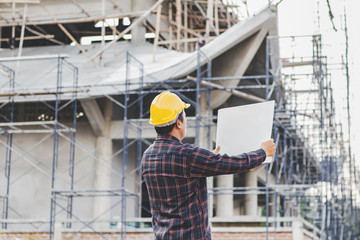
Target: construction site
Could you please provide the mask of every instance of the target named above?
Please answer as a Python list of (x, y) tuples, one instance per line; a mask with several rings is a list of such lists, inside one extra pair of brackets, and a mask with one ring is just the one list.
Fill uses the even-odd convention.
[(217, 114), (219, 109), (274, 100), (275, 106), (272, 134), (277, 149), (272, 162), (242, 173), (212, 177), (208, 177), (209, 215), (213, 239), (323, 239), (360, 240), (360, 173), (350, 141), (349, 93), (347, 93), (347, 118), (340, 120), (338, 113), (332, 82), (342, 81), (349, 86), (348, 59), (344, 57), (342, 79), (336, 79), (329, 69), (327, 55), (323, 52), (323, 35), (279, 36), (278, 7), (283, 1), (266, 1), (263, 7), (253, 14), (249, 13), (247, 1), (221, 0), (0, 0), (0, 190), (1, 222), (0, 239), (67, 239), (154, 239), (148, 193), (140, 169), (143, 152), (150, 146), (156, 137), (156, 132), (149, 122), (150, 105), (155, 96), (165, 90), (170, 90), (192, 106), (186, 110), (188, 129), (184, 142), (212, 150), (216, 147)]

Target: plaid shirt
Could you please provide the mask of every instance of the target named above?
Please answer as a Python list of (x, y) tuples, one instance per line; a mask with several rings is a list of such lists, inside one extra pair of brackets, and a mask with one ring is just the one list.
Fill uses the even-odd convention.
[(154, 232), (156, 239), (177, 239), (181, 240), (200, 239), (211, 239), (211, 233), (208, 221), (208, 207), (207, 203), (208, 199), (207, 192), (206, 177), (224, 174), (230, 174), (239, 172), (253, 168), (262, 164), (266, 157), (264, 150), (260, 149), (246, 154), (242, 154), (234, 156), (215, 154), (208, 150), (188, 144), (184, 144), (175, 137), (168, 135), (159, 135), (154, 142), (144, 153), (142, 163), (142, 172), (148, 190), (152, 217), (152, 223)]

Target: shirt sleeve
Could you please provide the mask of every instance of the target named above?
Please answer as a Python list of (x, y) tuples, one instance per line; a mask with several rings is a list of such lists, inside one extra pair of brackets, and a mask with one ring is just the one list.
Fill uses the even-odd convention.
[(214, 154), (213, 152), (203, 148), (198, 147), (194, 147), (188, 151), (190, 151), (189, 155), (190, 157), (189, 161), (191, 167), (190, 172), (191, 177), (200, 177), (213, 176), (225, 174), (231, 174), (236, 173), (254, 168), (262, 164), (266, 158), (266, 154), (264, 150), (260, 149), (246, 153), (241, 154), (233, 156), (217, 154)]

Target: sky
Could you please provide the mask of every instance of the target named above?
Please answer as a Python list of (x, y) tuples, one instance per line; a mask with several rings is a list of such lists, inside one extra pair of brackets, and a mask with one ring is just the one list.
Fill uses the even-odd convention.
[[(360, 13), (359, 15), (360, 4), (360, 0), (329, 0), (331, 10), (334, 16), (333, 21), (335, 27), (337, 31), (334, 30), (332, 22), (329, 15), (329, 9), (326, 0), (278, 0), (278, 18), (279, 36), (292, 36), (322, 34), (323, 54), (328, 56), (328, 67), (331, 72), (332, 83), (336, 105), (336, 113), (338, 120), (342, 122), (344, 135), (347, 139), (347, 122), (346, 99), (346, 83), (345, 70), (341, 63), (345, 61), (345, 48), (344, 13), (346, 10), (346, 18), (349, 40), (349, 62), (350, 84), (350, 92), (351, 136), (352, 152), (355, 156), (356, 163), (360, 167), (360, 137), (360, 109), (359, 105), (360, 99), (360, 95), (358, 92), (360, 89), (360, 82), (357, 77), (360, 76), (360, 33), (358, 25), (360, 22)], [(259, 9), (267, 4), (269, 0), (248, 0), (247, 2), (250, 13)]]

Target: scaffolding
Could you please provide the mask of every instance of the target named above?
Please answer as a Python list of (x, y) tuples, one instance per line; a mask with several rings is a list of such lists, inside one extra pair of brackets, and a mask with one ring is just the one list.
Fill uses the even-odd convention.
[[(121, 227), (121, 237), (125, 237), (128, 226), (138, 227), (140, 223), (131, 223), (126, 217), (126, 198), (133, 197), (137, 202), (137, 217), (141, 217), (141, 193), (140, 162), (144, 144), (148, 145), (152, 142), (142, 137), (142, 131), (149, 128), (145, 123), (149, 114), (149, 101), (144, 105), (144, 99), (152, 98), (156, 94), (164, 90), (171, 90), (195, 107), (195, 112), (189, 114), (189, 128), (194, 130), (194, 141), (196, 145), (202, 141), (200, 137), (200, 129), (206, 129), (206, 144), (209, 149), (214, 144), (210, 136), (210, 130), (215, 124), (216, 115), (211, 112), (210, 91), (241, 91), (260, 88), (265, 100), (276, 99), (276, 107), (273, 134), (278, 150), (273, 163), (266, 165), (266, 182), (264, 187), (251, 188), (247, 187), (235, 187), (231, 189), (213, 187), (210, 191), (211, 195), (227, 194), (230, 189), (234, 195), (249, 194), (249, 190), (255, 190), (259, 196), (265, 196), (266, 221), (267, 235), (284, 224), (283, 217), (301, 216), (313, 225), (314, 236), (332, 238), (342, 235), (346, 238), (355, 236), (354, 230), (359, 212), (356, 198), (358, 194), (353, 193), (354, 200), (349, 197), (354, 189), (348, 188), (349, 180), (343, 170), (346, 159), (343, 140), (341, 138), (341, 128), (334, 119), (335, 113), (330, 80), (326, 70), (326, 58), (322, 57), (319, 49), (321, 45), (320, 36), (310, 36), (314, 51), (310, 67), (313, 72), (306, 74), (280, 74), (279, 68), (281, 64), (270, 64), (270, 59), (275, 56), (276, 50), (269, 47), (271, 41), (282, 41), (277, 37), (268, 37), (266, 41), (267, 51), (265, 75), (215, 78), (211, 76), (211, 60), (198, 48), (198, 65), (195, 76), (189, 76), (185, 79), (154, 82), (145, 86), (142, 80), (144, 74), (142, 64), (131, 54), (127, 53), (125, 90), (120, 95), (123, 99), (113, 96), (103, 96), (123, 109), (124, 126), (123, 131), (123, 147), (115, 153), (123, 155), (121, 178), (122, 176), (121, 189), (97, 190), (75, 190), (74, 168), (77, 163), (74, 159), (77, 107), (77, 69), (62, 58), (58, 57), (57, 86), (55, 101), (51, 103), (42, 102), (54, 111), (53, 121), (32, 123), (33, 122), (11, 122), (2, 124), (3, 133), (7, 136), (19, 133), (50, 133), (53, 137), (53, 152), (51, 178), (52, 192), (51, 205), (50, 236), (52, 240), (56, 221), (65, 222), (67, 228), (72, 229), (76, 226), (81, 230), (85, 228), (99, 234), (102, 238), (107, 239), (93, 225), (98, 219), (84, 220), (73, 213), (73, 202), (75, 198), (114, 197), (119, 199), (112, 207), (121, 204), (121, 218), (118, 222)], [(69, 179), (68, 190), (59, 190), (55, 187), (57, 166), (59, 151), (59, 137), (66, 139), (70, 144)], [(68, 66), (73, 72), (73, 84), (71, 98), (61, 102), (62, 66)], [(219, 88), (212, 87), (212, 81), (225, 81), (239, 79), (255, 82), (253, 85)], [(73, 123), (71, 128), (61, 124), (58, 119), (58, 113), (72, 103)], [(130, 175), (126, 173), (129, 149), (130, 145), (136, 145), (136, 168)], [(137, 178), (137, 192), (130, 192), (125, 189), (125, 181), (130, 178)], [(311, 89), (299, 89), (295, 83), (298, 79), (310, 81)], [(5, 146), (9, 149), (6, 167), (10, 173), (11, 153), (16, 150), (9, 141)], [(286, 66), (303, 65), (310, 61), (297, 62), (293, 59), (283, 59)], [(3, 215), (3, 229), (7, 228), (7, 194), (5, 200)], [(136, 140), (129, 138), (128, 131), (131, 127), (137, 130)], [(138, 104), (139, 113), (128, 117), (128, 111)], [(269, 185), (269, 174), (275, 174), (276, 185)], [(35, 125), (45, 129), (19, 129), (28, 125), (33, 128)], [(13, 105), (13, 97), (9, 97), (7, 104)], [(202, 58), (206, 60), (205, 66), (200, 65)], [(274, 215), (270, 215), (270, 207), (274, 208)], [(273, 194), (275, 202), (269, 201)], [(68, 132), (71, 136), (65, 136), (63, 132)], [(305, 94), (308, 101), (300, 96)], [(137, 81), (129, 81), (135, 77)], [(271, 73), (279, 73), (277, 76)]]
[[(359, 225), (356, 221), (359, 211), (359, 205), (352, 205), (355, 200), (352, 193), (355, 189), (351, 187), (344, 191), (344, 187), (351, 186), (351, 179), (347, 178), (346, 167), (349, 161), (346, 153), (341, 122), (336, 118), (333, 91), (331, 84), (332, 78), (327, 68), (327, 58), (322, 55), (321, 35), (279, 38), (280, 41), (289, 41), (292, 45), (299, 44), (297, 51), (304, 51), (308, 44), (308, 49), (312, 49), (312, 57), (307, 56), (300, 58), (296, 56), (282, 57), (283, 67), (284, 99), (290, 119), (285, 124), (293, 123), (299, 133), (290, 137), (290, 149), (293, 148), (290, 153), (290, 163), (288, 175), (285, 179), (285, 184), (292, 184), (298, 182), (297, 172), (306, 172), (300, 184), (315, 184), (309, 189), (313, 192), (298, 192), (299, 196), (295, 196), (295, 206), (299, 214), (320, 229), (323, 234), (319, 236), (326, 239), (347, 238), (358, 238), (358, 231), (349, 227)], [(315, 167), (308, 166), (309, 160), (316, 163)], [(303, 149), (297, 147), (299, 140)], [(284, 128), (284, 131), (291, 131), (291, 128)], [(354, 210), (353, 215), (345, 213)], [(304, 152), (304, 148), (309, 149), (309, 153)], [(297, 167), (293, 167), (293, 159)], [(285, 46), (281, 42), (279, 46)], [(284, 124), (283, 120), (279, 121)]]
[[(216, 115), (212, 115), (210, 99), (211, 91), (227, 90), (230, 88), (213, 88), (210, 83), (214, 81), (224, 81), (238, 78), (243, 80), (256, 81), (255, 85), (237, 86), (230, 89), (236, 91), (254, 89), (261, 89), (265, 100), (276, 99), (276, 105), (273, 134), (278, 150), (273, 163), (266, 165), (266, 182), (264, 187), (235, 187), (230, 189), (217, 187), (210, 189), (210, 195), (228, 194), (229, 189), (235, 195), (243, 195), (253, 191), (260, 196), (265, 196), (266, 229), (267, 239), (272, 231), (276, 234), (277, 229), (285, 224), (289, 226), (293, 223), (285, 218), (289, 217), (300, 216), (309, 224), (314, 238), (334, 238), (338, 237), (351, 238), (357, 234), (353, 228), (356, 224), (359, 207), (355, 204), (358, 200), (349, 198), (349, 193), (355, 189), (344, 189), (349, 182), (344, 175), (343, 166), (346, 162), (346, 155), (341, 133), (341, 125), (336, 123), (334, 106), (330, 78), (326, 70), (326, 59), (320, 54), (321, 40), (320, 36), (304, 36), (313, 44), (314, 54), (309, 61), (302, 59), (298, 62), (296, 58), (287, 59), (282, 58), (286, 67), (298, 65), (310, 67), (311, 73), (271, 75), (275, 72), (280, 73), (280, 59), (270, 67), (270, 60), (278, 50), (269, 48), (271, 42), (277, 42), (276, 46), (286, 38), (272, 37), (267, 38), (266, 74), (261, 76), (254, 76), (211, 78), (211, 62), (202, 51), (198, 48), (198, 66), (196, 72), (196, 77), (189, 76), (185, 79), (179, 80), (155, 82), (149, 86), (144, 87), (141, 80), (143, 75), (142, 65), (131, 55), (127, 53), (127, 64), (132, 60), (139, 65), (139, 83), (132, 81), (130, 85), (139, 85), (133, 90), (129, 90), (130, 81), (125, 81), (124, 103), (111, 99), (124, 110), (124, 138), (122, 151), (123, 157), (122, 187), (125, 187), (125, 179), (129, 178), (125, 172), (128, 159), (127, 152), (130, 145), (136, 143), (136, 167), (133, 173), (139, 174), (140, 160), (143, 149), (142, 144), (149, 145), (150, 141), (142, 137), (142, 131), (150, 127), (142, 125), (147, 119), (148, 111), (144, 112), (150, 106), (143, 106), (145, 98), (166, 90), (174, 91), (185, 100), (195, 106), (195, 112), (189, 114), (189, 128), (195, 128), (194, 144), (201, 144), (201, 129), (206, 129), (206, 144), (208, 148), (214, 147), (210, 137), (211, 127), (215, 126)], [(137, 207), (146, 208), (140, 204), (142, 180), (138, 178), (137, 187), (138, 193), (125, 193), (125, 189), (107, 191), (112, 196), (121, 196), (122, 214), (120, 222), (122, 238), (126, 236), (126, 227), (132, 224), (126, 219), (126, 198), (133, 195), (137, 200)], [(140, 111), (135, 118), (129, 119), (127, 113), (129, 108), (138, 103)], [(138, 134), (136, 140), (128, 139), (127, 128), (135, 128)], [(299, 86), (293, 82), (300, 80), (304, 81), (308, 80), (310, 85)], [(74, 191), (65, 193), (69, 196), (85, 196), (85, 194)], [(269, 184), (269, 174), (274, 174), (276, 181), (275, 185)], [(130, 79), (130, 67), (127, 65), (127, 80)], [(208, 64), (201, 65), (201, 58), (205, 58)], [(89, 190), (87, 197), (96, 196), (93, 192)], [(275, 209), (271, 216), (270, 207)], [(290, 37), (291, 41), (295, 41), (296, 37)], [(136, 214), (140, 218), (140, 208)], [(84, 224), (89, 226), (94, 220)], [(57, 192), (60, 196), (64, 192)], [(275, 201), (271, 202), (271, 195)], [(200, 103), (205, 100), (205, 104)], [(305, 94), (306, 98), (301, 97)]]
[[(5, 76), (9, 79), (10, 87), (2, 86), (3, 99), (8, 99), (8, 101), (2, 100), (2, 107), (9, 106), (8, 110), (3, 112), (2, 116), (7, 122), (0, 122), (1, 134), (6, 137), (6, 141), (1, 138), (1, 144), (6, 150), (6, 161), (4, 166), (6, 182), (6, 193), (3, 197), (3, 203), (2, 228), (7, 230), (9, 210), (18, 217), (26, 219), (19, 211), (10, 206), (9, 202), (11, 185), (15, 182), (27, 175), (34, 169), (40, 172), (50, 179), (52, 189), (56, 189), (56, 170), (58, 166), (59, 146), (59, 139), (62, 138), (69, 142), (69, 168), (67, 169), (71, 180), (74, 172), (75, 144), (76, 131), (77, 93), (77, 69), (62, 56), (46, 57), (47, 62), (52, 61), (57, 70), (55, 74), (56, 78), (56, 91), (52, 92), (49, 101), (39, 100), (39, 104), (46, 109), (45, 114), (39, 115), (37, 121), (19, 121), (20, 117), (15, 115), (20, 112), (15, 111), (14, 104), (14, 99), (21, 94), (14, 91), (16, 85), (14, 71), (7, 67), (1, 65), (5, 72), (10, 73)], [(52, 139), (52, 149), (50, 159), (52, 159), (52, 167), (43, 163), (35, 156), (31, 152)], [(18, 160), (22, 160), (33, 167), (33, 169), (25, 172), (14, 180), (10, 178), (11, 168)], [(18, 143), (19, 137), (15, 140), (15, 137), (28, 134), (41, 135), (39, 140), (34, 142), (29, 148), (25, 149)], [(69, 126), (59, 121), (59, 115), (66, 109), (68, 109), (72, 107), (73, 124)], [(63, 80), (63, 74), (66, 71), (70, 73), (71, 91), (64, 94), (64, 89), (70, 86), (65, 87), (61, 84), (69, 82), (69, 79)], [(38, 229), (36, 222), (28, 221), (24, 220), (19, 223), (29, 223), (36, 229)], [(63, 175), (58, 178), (65, 182), (69, 181)], [(70, 180), (70, 189), (73, 190), (74, 182)], [(72, 209), (72, 199), (69, 199), (69, 208)], [(31, 95), (36, 97), (36, 93), (29, 93), (24, 96)], [(51, 200), (51, 210), (55, 201)], [(37, 222), (43, 224), (43, 220)], [(13, 121), (15, 117), (18, 121)], [(65, 100), (61, 99), (65, 96)]]
[[(327, 69), (327, 58), (322, 54), (321, 36), (284, 37), (270, 36), (266, 38), (265, 74), (258, 75), (213, 77), (212, 62), (201, 49), (202, 44), (221, 32), (220, 23), (225, 22), (228, 28), (239, 20), (227, 11), (216, 11), (221, 17), (215, 21), (208, 21), (204, 8), (214, 8), (200, 1), (169, 2), (167, 17), (169, 21), (169, 40), (155, 41), (159, 36), (158, 27), (152, 29), (155, 33), (154, 47), (161, 45), (184, 51), (197, 50), (197, 70), (182, 79), (144, 83), (144, 65), (129, 51), (126, 55), (125, 81), (109, 86), (119, 91), (116, 95), (100, 94), (103, 99), (112, 103), (120, 114), (123, 126), (117, 133), (122, 141), (110, 159), (121, 157), (121, 170), (113, 169), (107, 160), (100, 157), (76, 139), (79, 94), (78, 69), (63, 57), (56, 55), (56, 90), (47, 93), (49, 101), (39, 101), (52, 112), (48, 116), (40, 116), (39, 122), (15, 121), (14, 98), (27, 96), (15, 92), (15, 71), (1, 64), (1, 72), (6, 81), (0, 83), (6, 88), (1, 108), (9, 108), (0, 127), (3, 138), (0, 143), (6, 148), (5, 169), (6, 191), (1, 197), (3, 206), (2, 229), (8, 229), (10, 224), (27, 224), (36, 230), (48, 228), (50, 240), (56, 238), (57, 226), (76, 232), (86, 231), (93, 232), (103, 239), (107, 239), (107, 235), (101, 231), (101, 223), (115, 227), (119, 230), (122, 240), (130, 229), (151, 227), (149, 218), (142, 218), (142, 212), (151, 213), (143, 203), (147, 193), (142, 190), (143, 183), (140, 171), (141, 156), (145, 148), (151, 144), (152, 137), (145, 136), (145, 132), (152, 128), (148, 124), (150, 99), (166, 89), (174, 92), (194, 107), (188, 114), (188, 127), (192, 134), (185, 140), (212, 150), (214, 146), (213, 131), (216, 124), (216, 110), (211, 107), (211, 93), (218, 91), (228, 92), (235, 98), (241, 98), (251, 102), (276, 100), (273, 131), (277, 150), (273, 163), (265, 165), (265, 186), (252, 187), (238, 186), (231, 188), (213, 187), (208, 189), (211, 196), (226, 194), (239, 195), (256, 194), (263, 203), (265, 214), (256, 221), (265, 223), (267, 239), (279, 229), (294, 224), (293, 217), (301, 217), (309, 233), (315, 239), (359, 239), (360, 215), (357, 170), (348, 169), (354, 165), (348, 157), (341, 124), (335, 117), (335, 107), (330, 75)], [(50, 220), (23, 220), (14, 221), (8, 217), (9, 210), (21, 217), (23, 216), (9, 205), (9, 195), (11, 188), (10, 172), (15, 154), (49, 177), (51, 183)], [(100, 190), (76, 185), (87, 173), (78, 176), (74, 174), (77, 166), (88, 158), (103, 165), (121, 179), (121, 188)], [(76, 209), (83, 203), (96, 198), (111, 198), (112, 203), (99, 215), (89, 218)], [(45, 169), (29, 152), (52, 139), (51, 166)], [(21, 149), (13, 139), (13, 134), (47, 134), (28, 149)], [(308, 44), (311, 54), (307, 56), (297, 53), (292, 56), (282, 56), (277, 46), (287, 45)], [(69, 163), (59, 170), (60, 138), (69, 145)], [(195, 7), (192, 26), (181, 35), (178, 30), (184, 28), (180, 20), (191, 16), (184, 16)], [(128, 199), (135, 201), (135, 218), (127, 218)], [(139, 20), (157, 8), (160, 13), (162, 1), (158, 2), (140, 16)], [(110, 212), (120, 207), (120, 218), (108, 218)], [(241, 80), (241, 85), (229, 86), (223, 83), (234, 80)], [(79, 159), (75, 158), (75, 149), (85, 152), (85, 156)], [(63, 86), (64, 67), (68, 71), (67, 80), (70, 84)], [(67, 108), (69, 115), (59, 120), (59, 113)], [(135, 160), (134, 170), (128, 171), (129, 160)], [(133, 191), (127, 190), (126, 183), (131, 181), (134, 185)], [(96, 85), (96, 91), (100, 93), (102, 88), (110, 88), (106, 85)], [(232, 13), (236, 12), (235, 5), (228, 4), (225, 8), (233, 8)], [(215, 228), (219, 221), (215, 218), (210, 220)], [(117, 35), (116, 41), (124, 35), (129, 29)], [(36, 98), (37, 92), (26, 93)], [(274, 176), (275, 183), (270, 183), (270, 176)], [(190, 9), (179, 15), (181, 9)], [(200, 35), (196, 30), (203, 31), (205, 35)], [(248, 220), (237, 219), (245, 224)], [(136, 153), (129, 157), (129, 151)], [(113, 140), (107, 139), (107, 144)]]

